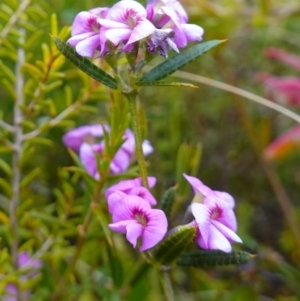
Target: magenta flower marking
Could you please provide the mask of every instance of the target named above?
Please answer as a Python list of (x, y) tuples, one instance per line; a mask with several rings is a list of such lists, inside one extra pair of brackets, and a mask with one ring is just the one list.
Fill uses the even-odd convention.
[(113, 223), (109, 225), (110, 229), (117, 232), (126, 234), (127, 239), (135, 248), (139, 237), (141, 240), (140, 252), (144, 251), (153, 247), (160, 241), (162, 240), (166, 233), (167, 229), (167, 220), (163, 211), (159, 209), (152, 209), (149, 203), (140, 197), (133, 195), (127, 195), (118, 202), (118, 206), (115, 206), (112, 214), (113, 219)]
[(121, 49), (124, 51), (131, 51), (133, 48), (135, 43), (147, 37), (152, 34), (155, 29), (153, 25), (150, 21), (146, 19), (147, 14), (145, 9), (142, 5), (135, 1), (131, 0), (124, 0), (115, 4), (109, 11), (105, 18), (98, 21), (104, 27), (105, 33), (105, 37), (110, 41), (116, 46), (120, 44), (120, 43), (124, 43), (126, 45)]
[(68, 41), (69, 44), (75, 47), (77, 53), (83, 56), (94, 57), (96, 50), (100, 51), (101, 57), (107, 51), (107, 47), (105, 45), (106, 40), (104, 34), (104, 32), (100, 31), (100, 25), (99, 20), (106, 17), (109, 8), (97, 8), (93, 9), (88, 12), (81, 12), (76, 16), (72, 26), (72, 31), (71, 33), (72, 37)]
[(231, 251), (231, 242), (242, 242), (235, 232), (237, 229), (237, 225), (235, 215), (233, 211), (234, 204), (234, 200), (232, 196), (226, 192), (214, 191), (205, 185), (197, 178), (190, 176), (184, 175), (189, 182), (191, 184), (196, 195), (192, 204), (191, 207), (192, 212), (195, 218), (195, 222), (198, 227), (198, 230), (196, 236), (196, 240), (200, 247), (204, 249), (219, 249), (227, 252)]

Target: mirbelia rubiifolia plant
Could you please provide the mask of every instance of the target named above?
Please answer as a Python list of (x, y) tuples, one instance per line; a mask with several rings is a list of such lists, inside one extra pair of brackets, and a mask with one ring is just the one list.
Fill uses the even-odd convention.
[[(204, 30), (196, 25), (187, 23), (188, 17), (180, 2), (170, 0), (148, 1), (146, 8), (135, 1), (125, 0), (117, 3), (110, 8), (105, 6), (78, 13), (72, 26), (72, 37), (66, 42), (54, 36), (53, 39), (60, 52), (78, 67), (82, 71), (109, 88), (111, 97), (111, 108), (110, 125), (95, 125), (78, 128), (65, 135), (64, 142), (68, 147), (79, 153), (79, 158), (72, 152), (73, 156), (99, 184), (93, 202), (97, 202), (97, 198), (105, 186), (105, 182), (109, 175), (121, 173), (127, 169), (133, 157), (137, 159), (140, 177), (121, 181), (105, 190), (105, 196), (112, 219), (108, 227), (113, 231), (125, 234), (127, 239), (134, 247), (139, 246), (139, 251), (144, 252), (144, 260), (133, 276), (125, 281), (127, 285), (148, 263), (153, 264), (162, 276), (162, 282), (167, 300), (174, 300), (169, 274), (172, 265), (201, 267), (244, 263), (253, 256), (243, 251), (232, 251), (231, 243), (243, 241), (236, 235), (237, 225), (233, 209), (235, 204), (233, 197), (225, 192), (215, 191), (204, 185), (199, 179), (185, 174), (183, 175), (193, 188), (195, 196), (187, 210), (183, 223), (172, 228), (170, 224), (171, 211), (175, 200), (176, 188), (169, 189), (159, 205), (159, 209), (152, 209), (158, 203), (149, 190), (155, 185), (157, 179), (148, 176), (144, 156), (152, 152), (152, 147), (148, 141), (142, 141), (141, 122), (138, 94), (141, 88), (147, 86), (173, 86), (196, 87), (188, 83), (159, 81), (224, 41), (214, 40), (199, 43), (180, 53), (179, 48), (184, 48), (191, 42), (201, 42)], [(159, 54), (167, 59), (146, 73), (143, 68)], [(112, 73), (108, 73), (87, 58), (100, 59), (109, 65)], [(81, 233), (86, 231), (90, 223), (92, 209), (89, 209)], [(197, 243), (202, 250), (187, 251), (193, 242)], [(168, 60), (169, 50), (178, 53)], [(80, 245), (84, 243), (84, 234), (77, 249), (80, 253)], [(130, 120), (133, 133), (127, 129)], [(77, 254), (69, 266), (74, 264)], [(99, 137), (104, 139), (97, 143)]]

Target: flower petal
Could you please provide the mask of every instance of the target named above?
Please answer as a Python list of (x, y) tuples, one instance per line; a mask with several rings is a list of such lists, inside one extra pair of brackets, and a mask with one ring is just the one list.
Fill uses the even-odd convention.
[(108, 40), (111, 41), (116, 47), (120, 43), (129, 39), (132, 32), (132, 30), (128, 28), (118, 28), (114, 29), (109, 29), (105, 31), (105, 35)]
[(232, 250), (231, 245), (227, 238), (213, 225), (211, 225), (210, 231), (210, 235), (208, 243), (208, 248), (206, 249), (217, 249), (221, 250), (225, 252), (229, 252)]
[(122, 220), (133, 220), (135, 219), (135, 215), (138, 211), (140, 213), (147, 212), (151, 207), (149, 203), (138, 196), (132, 195), (128, 195), (118, 201), (118, 206), (114, 206), (112, 218), (114, 223), (118, 222)]
[[(125, 192), (126, 194), (134, 187), (141, 187), (142, 185), (142, 181), (140, 177), (134, 179), (121, 181), (107, 189), (105, 193), (105, 197), (108, 198), (111, 193), (117, 190)], [(148, 177), (148, 182), (149, 188), (151, 188), (155, 185), (156, 181), (156, 178), (154, 177)]]
[(72, 25), (72, 31), (71, 35), (74, 36), (84, 33), (89, 32), (96, 32), (96, 29), (98, 29), (97, 31), (99, 32), (99, 28), (97, 24), (97, 19), (99, 18), (95, 15), (91, 13), (84, 11), (76, 15), (76, 16)]
[(123, 233), (123, 234), (126, 233), (126, 229), (127, 225), (133, 220), (121, 220), (121, 221), (114, 223), (108, 225), (108, 227), (112, 230), (116, 232)]
[(195, 194), (198, 192), (199, 192), (204, 196), (206, 197), (213, 194), (213, 191), (207, 186), (202, 183), (198, 178), (191, 176), (189, 176), (185, 174), (182, 175), (186, 178), (186, 179), (191, 185), (193, 189)]
[(142, 236), (144, 230), (144, 226), (142, 225), (138, 222), (133, 220), (134, 221), (129, 222), (126, 228), (127, 232), (126, 237), (129, 242), (134, 246), (132, 247), (136, 247), (137, 241), (138, 238)]
[(79, 156), (82, 163), (85, 168), (90, 175), (96, 178), (100, 177), (99, 176), (97, 164), (97, 160), (95, 156), (95, 152), (101, 154), (103, 150), (103, 144), (99, 144), (89, 145), (90, 144), (84, 142), (81, 146), (79, 152)]
[(203, 36), (204, 32), (203, 28), (194, 24), (181, 24), (181, 27), (186, 37), (188, 42), (201, 41)]
[(229, 241), (235, 242), (242, 243), (242, 241), (238, 235), (233, 231), (227, 227), (223, 224), (216, 220), (212, 220), (211, 222), (214, 227), (218, 229)]
[(113, 214), (113, 209), (117, 202), (118, 203), (124, 196), (128, 195), (123, 192), (119, 191), (114, 191), (114, 192), (110, 194), (107, 200), (109, 212), (112, 214)]
[(140, 251), (144, 251), (155, 246), (158, 242), (162, 240), (165, 235), (167, 231), (168, 224), (167, 219), (163, 211), (159, 209), (152, 209), (147, 215), (148, 220), (142, 236), (142, 244), (140, 248)]
[(198, 226), (201, 236), (202, 236), (205, 248), (209, 247), (208, 246), (209, 239), (210, 235), (210, 219), (211, 213), (210, 209), (206, 206), (202, 204), (196, 203), (192, 203), (191, 206), (191, 210), (194, 216)]
[(147, 188), (143, 187), (134, 187), (127, 193), (131, 195), (136, 195), (149, 202), (150, 205), (152, 206), (157, 204), (157, 202), (154, 197)]
[(98, 47), (100, 51), (100, 38), (99, 34), (98, 34), (91, 37), (85, 39), (77, 43), (76, 48), (76, 52), (80, 55), (86, 57), (94, 57), (94, 54)]
[(221, 199), (228, 207), (233, 209), (235, 205), (235, 203), (234, 199), (229, 193), (225, 192), (218, 191), (214, 191), (215, 195)]

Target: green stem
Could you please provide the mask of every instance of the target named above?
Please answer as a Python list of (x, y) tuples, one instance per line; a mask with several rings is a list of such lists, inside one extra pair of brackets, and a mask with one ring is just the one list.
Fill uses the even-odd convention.
[(175, 301), (174, 294), (170, 278), (169, 271), (170, 270), (162, 270), (162, 277), (161, 279), (165, 296), (167, 301)]
[(126, 94), (127, 99), (128, 98), (132, 124), (135, 140), (136, 150), (136, 154), (140, 171), (141, 176), (143, 185), (144, 187), (149, 188), (148, 184), (147, 171), (145, 160), (142, 148), (142, 141), (140, 129), (138, 119), (136, 94), (130, 93), (131, 94)]

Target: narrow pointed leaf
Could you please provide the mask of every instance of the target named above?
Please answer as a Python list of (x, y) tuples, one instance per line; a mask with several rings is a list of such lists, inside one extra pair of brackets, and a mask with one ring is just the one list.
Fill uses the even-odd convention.
[(144, 75), (140, 81), (141, 82), (135, 83), (138, 85), (142, 85), (142, 84), (154, 82), (166, 77), (193, 60), (224, 41), (225, 40), (213, 40), (198, 44), (187, 50), (181, 53), (176, 55), (170, 59), (165, 61), (154, 68)]
[(179, 257), (177, 261), (177, 265), (185, 266), (202, 267), (209, 267), (220, 266), (245, 263), (255, 256), (251, 254), (244, 251), (233, 251), (229, 253), (224, 252), (219, 250), (199, 250), (195, 251), (186, 253)]
[(185, 87), (194, 88), (198, 88), (198, 86), (193, 85), (193, 84), (177, 82), (144, 82), (138, 82), (137, 85), (140, 86), (176, 86)]
[(165, 193), (162, 199), (160, 207), (165, 213), (168, 219), (170, 218), (171, 213), (175, 198), (175, 189), (174, 187), (170, 187)]
[(115, 79), (101, 69), (99, 68), (87, 59), (77, 54), (74, 48), (65, 42), (56, 37), (53, 37), (54, 42), (61, 53), (66, 57), (73, 63), (82, 71), (94, 79), (113, 89), (117, 89), (117, 83)]
[(154, 259), (164, 265), (169, 265), (174, 261), (183, 253), (186, 248), (192, 241), (194, 237), (196, 232), (196, 228), (191, 226), (179, 226), (166, 238), (158, 245), (154, 251), (153, 256)]

